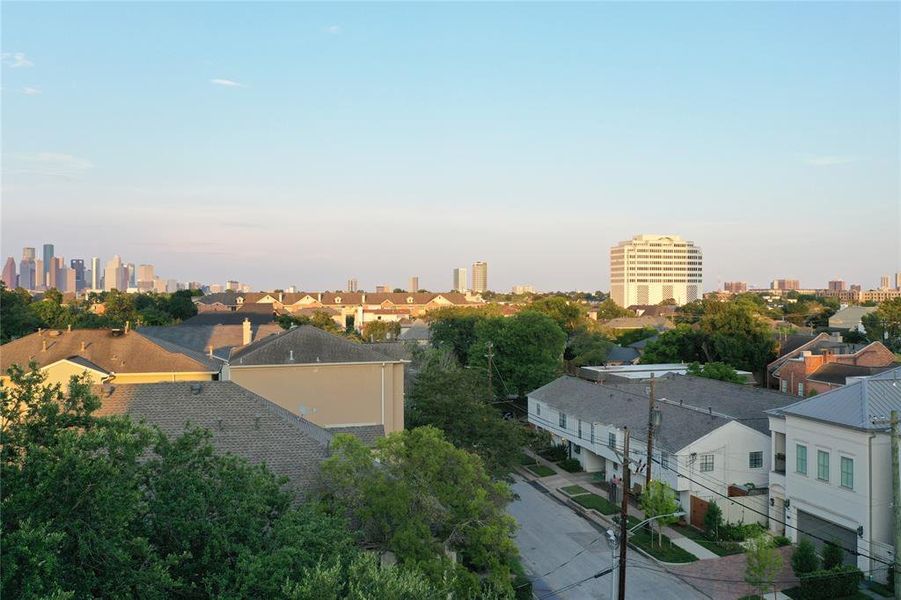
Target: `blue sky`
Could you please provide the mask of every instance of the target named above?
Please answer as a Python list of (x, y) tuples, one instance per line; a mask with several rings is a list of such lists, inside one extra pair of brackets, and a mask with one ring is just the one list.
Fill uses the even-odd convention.
[(901, 270), (899, 198), (899, 3), (126, 3), (3, 3), (2, 7), (2, 254), (19, 256), (22, 246), (52, 241), (66, 258), (119, 255), (132, 262), (153, 262), (163, 276), (210, 281), (236, 278), (262, 288), (293, 285), (308, 289), (337, 289), (352, 275), (368, 288), (380, 283), (403, 287), (411, 274), (430, 290), (450, 287), (452, 268), (486, 259), (493, 289), (527, 282), (541, 289), (608, 289), (608, 246), (639, 233), (675, 233), (696, 241), (705, 252), (705, 288), (733, 278), (763, 285), (772, 277), (796, 277), (812, 287), (835, 277), (874, 286), (880, 274)]

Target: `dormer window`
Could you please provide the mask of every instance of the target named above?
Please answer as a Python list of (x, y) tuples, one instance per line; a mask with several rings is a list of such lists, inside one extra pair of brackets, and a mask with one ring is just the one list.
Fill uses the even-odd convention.
[(414, 302), (414, 298), (412, 297), (407, 297), (406, 301), (407, 301), (408, 304), (413, 304)]
[(335, 304), (339, 304), (342, 302), (342, 298), (340, 296), (336, 296), (338, 297), (335, 297), (334, 302)]

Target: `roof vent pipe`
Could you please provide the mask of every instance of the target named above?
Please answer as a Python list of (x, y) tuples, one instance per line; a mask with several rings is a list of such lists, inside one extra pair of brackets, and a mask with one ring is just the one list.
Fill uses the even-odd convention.
[(86, 351), (86, 348), (87, 346), (85, 341), (81, 341), (80, 349), (82, 352)]
[(289, 361), (294, 361), (294, 358), (293, 349), (290, 349), (289, 352)]

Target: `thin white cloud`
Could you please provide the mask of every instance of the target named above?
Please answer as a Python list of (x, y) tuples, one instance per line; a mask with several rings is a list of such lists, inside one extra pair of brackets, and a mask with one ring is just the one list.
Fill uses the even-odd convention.
[(342, 28), (338, 25), (330, 25), (324, 29), (325, 32), (331, 35), (337, 35), (341, 33), (342, 32)]
[(36, 87), (32, 86), (24, 86), (21, 91), (22, 94), (30, 96), (33, 96), (42, 94), (42, 90)]
[(12, 68), (32, 67), (35, 64), (22, 52), (5, 52), (0, 55), (0, 59), (3, 63)]
[(852, 163), (858, 160), (856, 157), (849, 156), (827, 155), (823, 155), (821, 156), (812, 156), (804, 159), (804, 163), (810, 166), (819, 167), (824, 167), (840, 165)]
[(229, 79), (216, 78), (208, 80), (212, 84), (227, 87), (247, 87), (241, 83), (234, 80)]
[(3, 162), (3, 172), (8, 175), (37, 175), (70, 179), (75, 178), (94, 167), (92, 162), (86, 159), (63, 153), (47, 152), (39, 152), (37, 153), (13, 153), (6, 156)]

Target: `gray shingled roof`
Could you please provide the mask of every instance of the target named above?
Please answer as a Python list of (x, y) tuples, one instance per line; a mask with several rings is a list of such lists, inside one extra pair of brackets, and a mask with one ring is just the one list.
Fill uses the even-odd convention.
[(296, 364), (356, 362), (393, 362), (391, 358), (375, 350), (371, 346), (353, 342), (339, 336), (334, 335), (312, 326), (305, 325), (297, 327), (269, 337), (232, 351), (230, 362), (231, 366), (252, 365)]
[(871, 376), (882, 372), (894, 368), (894, 365), (874, 367), (840, 363), (826, 363), (807, 377), (808, 380), (832, 384), (845, 385), (847, 378), (852, 377)]
[(871, 420), (888, 418), (892, 410), (901, 411), (901, 367), (896, 367), (876, 375), (848, 381), (846, 385), (778, 409), (767, 412), (775, 416), (790, 415), (863, 430), (881, 430), (886, 428), (885, 424), (874, 425)]
[[(211, 325), (206, 326), (181, 324), (176, 326), (156, 326), (142, 327), (137, 330), (156, 341), (162, 341), (199, 353), (207, 353), (210, 346), (214, 348), (214, 355), (222, 359), (227, 359), (232, 348), (243, 345), (243, 324)], [(279, 325), (274, 323), (251, 324), (252, 340), (258, 340), (283, 331)]]
[(189, 424), (209, 429), (212, 434), (212, 444), (219, 451), (240, 456), (255, 464), (265, 463), (274, 474), (288, 477), (290, 488), (302, 496), (317, 484), (320, 462), (327, 457), (332, 434), (302, 418), (231, 382), (210, 381), (199, 383), (182, 382), (178, 383), (126, 384), (94, 387), (102, 403), (98, 415), (128, 415), (135, 419), (158, 427), (169, 436), (180, 435)]
[(385, 437), (384, 425), (367, 425), (365, 426), (347, 426), (327, 427), (328, 432), (332, 434), (344, 433), (353, 435), (366, 445), (371, 447), (375, 445), (377, 439)]
[[(659, 378), (656, 383), (656, 394), (663, 419), (656, 438), (662, 447), (674, 452), (714, 430), (734, 420), (767, 435), (769, 431), (765, 410), (790, 404), (795, 397), (742, 384), (735, 384), (698, 377), (677, 375)], [(529, 394), (530, 398), (540, 401), (584, 421), (605, 423), (628, 428), (638, 437), (646, 437), (648, 412), (648, 382), (598, 384), (575, 377), (563, 376)]]
[(609, 351), (605, 363), (617, 362), (624, 363), (631, 363), (638, 358), (640, 355), (637, 349), (632, 347), (627, 347), (615, 346)]
[(225, 325), (241, 325), (246, 318), (254, 325), (260, 325), (268, 323), (273, 323), (275, 319), (273, 310), (271, 305), (261, 305), (265, 310), (247, 310), (241, 309), (236, 311), (204, 312), (198, 314), (181, 322), (181, 326), (202, 326)]

